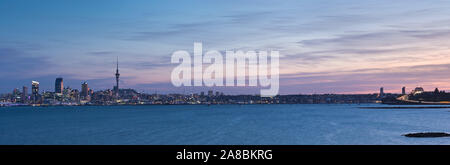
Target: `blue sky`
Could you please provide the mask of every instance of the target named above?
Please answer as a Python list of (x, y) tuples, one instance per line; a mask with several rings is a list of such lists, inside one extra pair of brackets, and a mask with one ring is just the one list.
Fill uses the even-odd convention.
[[(401, 86), (406, 86), (410, 89), (420, 85), (429, 90), (433, 88), (450, 89), (448, 72), (450, 71), (449, 49), (450, 25), (450, 2), (435, 0), (426, 1), (412, 0), (397, 1), (379, 0), (337, 0), (269, 1), (265, 0), (227, 1), (223, 0), (211, 1), (135, 0), (131, 1), (113, 0), (0, 0), (0, 93), (9, 92), (14, 88), (20, 88), (25, 85), (30, 86), (31, 80), (41, 81), (42, 90), (53, 90), (54, 79), (58, 76), (64, 77), (65, 85), (75, 88), (80, 88), (82, 82), (87, 81), (94, 90), (111, 88), (114, 84), (114, 73), (115, 57), (119, 55), (121, 70), (121, 87), (137, 89), (146, 92), (158, 91), (162, 93), (179, 92), (187, 89), (172, 87), (170, 83), (170, 71), (176, 65), (170, 64), (170, 55), (177, 50), (192, 51), (194, 42), (202, 42), (205, 50), (267, 50), (272, 49), (279, 50), (281, 55), (280, 64), (280, 93), (285, 94), (308, 93), (365, 93), (376, 92), (379, 87), (384, 86), (387, 92), (400, 92)], [(216, 88), (227, 93), (258, 93), (252, 89)], [(207, 89), (200, 88), (188, 90), (196, 91)]]

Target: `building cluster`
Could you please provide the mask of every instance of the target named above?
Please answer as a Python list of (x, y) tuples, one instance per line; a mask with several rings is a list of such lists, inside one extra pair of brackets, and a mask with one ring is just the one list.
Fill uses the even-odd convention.
[(396, 98), (400, 96), (407, 96), (410, 98), (421, 98), (425, 96), (434, 100), (450, 97), (443, 91), (436, 90), (432, 92), (425, 92), (422, 87), (417, 87), (407, 95), (405, 86), (402, 89), (402, 94), (397, 94), (385, 93), (382, 86), (379, 93), (371, 94), (324, 94), (302, 95), (280, 95), (272, 97), (262, 97), (258, 95), (225, 95), (221, 92), (209, 90), (210, 91), (184, 95), (186, 94), (152, 94), (140, 93), (132, 89), (119, 89), (119, 71), (117, 67), (115, 76), (116, 78), (116, 85), (111, 89), (96, 91), (90, 89), (87, 82), (81, 83), (81, 90), (64, 87), (64, 82), (62, 77), (56, 78), (55, 82), (54, 91), (50, 91), (40, 92), (39, 87), (40, 83), (37, 81), (31, 81), (31, 92), (28, 91), (28, 87), (24, 86), (21, 90), (17, 88), (11, 93), (0, 95), (0, 101), (2, 106), (13, 105), (54, 106), (52, 105), (145, 105), (162, 104), (166, 105), (179, 104), (272, 104), (350, 104), (373, 103), (379, 102), (385, 98)]
[[(280, 95), (272, 97), (262, 97), (258, 95), (225, 95), (221, 92), (209, 90), (207, 93), (203, 92), (186, 95), (184, 94), (151, 94), (139, 93), (132, 89), (119, 89), (119, 80), (120, 76), (119, 72), (118, 61), (115, 76), (115, 86), (111, 89), (96, 91), (90, 89), (87, 82), (81, 83), (81, 90), (64, 87), (64, 80), (61, 76), (55, 79), (54, 91), (50, 91), (40, 92), (39, 85), (41, 84), (37, 81), (31, 81), (31, 91), (27, 86), (23, 86), (21, 90), (17, 88), (10, 93), (0, 95), (0, 106), (28, 105), (37, 106), (70, 105), (141, 105), (164, 104), (257, 104), (347, 104), (374, 103), (379, 102), (385, 98), (396, 98), (400, 96), (406, 96), (406, 88), (402, 87), (402, 94), (395, 94), (385, 93), (383, 87), (380, 88), (380, 92), (375, 94), (325, 94), (303, 95)], [(425, 95), (434, 100), (450, 97), (443, 91), (436, 90), (432, 93), (424, 91), (422, 87), (417, 87), (409, 94), (409, 98), (421, 97)]]
[(115, 75), (116, 79), (116, 84), (112, 90), (97, 91), (95, 92), (89, 88), (87, 81), (81, 84), (81, 92), (77, 89), (73, 89), (69, 87), (64, 87), (64, 82), (62, 77), (55, 78), (55, 82), (54, 91), (48, 91), (40, 92), (39, 88), (40, 84), (38, 81), (31, 81), (31, 91), (29, 94), (27, 86), (23, 86), (21, 91), (19, 88), (14, 89), (12, 93), (4, 94), (0, 96), (0, 106), (11, 105), (31, 105), (35, 106), (46, 105), (109, 105), (121, 103), (127, 103), (128, 100), (133, 99), (139, 98), (138, 93), (133, 90), (129, 89), (119, 89), (119, 76), (120, 78), (118, 63), (117, 61), (117, 67)]
[(445, 91), (441, 91), (437, 88), (436, 87), (434, 91), (426, 91), (421, 87), (417, 87), (409, 94), (404, 96), (402, 99), (405, 100), (421, 101), (428, 102), (439, 102), (443, 103), (444, 102), (448, 103), (449, 100), (450, 102), (450, 93), (446, 93)]
[(90, 101), (90, 96), (94, 93), (93, 90), (89, 89), (86, 82), (81, 85), (82, 87), (80, 92), (78, 89), (73, 89), (69, 87), (64, 87), (63, 78), (60, 77), (55, 79), (55, 87), (54, 91), (46, 91), (40, 92), (40, 83), (37, 81), (31, 81), (31, 89), (30, 93), (27, 86), (23, 86), (21, 90), (17, 88), (11, 93), (1, 95), (0, 102), (18, 105), (79, 105), (83, 103), (86, 103)]
[(263, 104), (336, 104), (371, 103), (376, 103), (379, 99), (378, 94), (356, 94), (352, 95), (334, 94), (295, 95), (280, 95), (272, 97), (262, 97), (258, 95), (225, 95), (221, 92), (209, 90), (210, 91), (191, 94), (187, 95), (181, 94), (151, 94), (139, 93), (132, 89), (117, 89), (117, 85), (112, 89), (93, 91), (86, 82), (81, 84), (81, 91), (64, 86), (62, 77), (55, 80), (55, 91), (39, 92), (39, 82), (32, 81), (31, 93), (28, 93), (28, 88), (24, 86), (21, 92), (19, 89), (14, 89), (12, 93), (2, 95), (0, 101), (9, 105), (28, 105), (39, 106), (70, 105), (147, 105), (162, 104), (166, 105), (179, 104)]
[[(412, 90), (408, 94), (406, 91), (406, 87), (402, 87), (401, 91), (401, 95), (398, 96), (400, 96), (405, 95), (412, 95), (429, 94), (440, 94), (438, 93), (444, 94), (445, 92), (446, 91), (441, 91), (437, 88), (436, 87), (434, 91), (425, 91), (424, 88), (420, 87), (417, 87)], [(397, 96), (399, 95), (397, 94), (394, 94), (386, 93), (385, 94), (384, 89), (385, 88), (381, 87), (379, 92), (378, 97), (383, 98), (392, 95)]]
[(381, 99), (383, 104), (402, 104), (406, 105), (413, 104), (443, 104), (447, 105), (450, 104), (450, 93), (446, 93), (446, 92), (442, 90), (442, 91), (437, 88), (436, 87), (434, 91), (425, 91), (423, 87), (418, 87), (414, 88), (411, 92), (407, 93), (406, 94), (406, 89), (404, 86), (402, 89), (402, 93), (401, 95), (397, 94), (393, 94), (382, 97)]

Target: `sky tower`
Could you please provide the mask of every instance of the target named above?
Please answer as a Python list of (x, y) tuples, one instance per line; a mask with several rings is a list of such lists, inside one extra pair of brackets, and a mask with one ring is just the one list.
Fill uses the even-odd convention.
[(118, 63), (118, 56), (117, 58), (116, 73), (115, 72), (116, 81), (116, 85), (114, 89), (115, 93), (118, 98), (119, 94), (119, 76), (120, 78)]

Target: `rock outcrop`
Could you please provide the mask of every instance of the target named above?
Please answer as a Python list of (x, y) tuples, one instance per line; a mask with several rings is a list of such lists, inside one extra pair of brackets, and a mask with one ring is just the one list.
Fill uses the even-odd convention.
[(427, 132), (423, 133), (411, 133), (403, 135), (403, 136), (408, 137), (426, 138), (429, 137), (450, 137), (450, 134), (442, 132)]

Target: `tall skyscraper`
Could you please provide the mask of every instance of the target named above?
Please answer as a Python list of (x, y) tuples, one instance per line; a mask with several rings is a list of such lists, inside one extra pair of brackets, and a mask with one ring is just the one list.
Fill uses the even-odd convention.
[(13, 89), (13, 93), (12, 91), (13, 96), (17, 96), (21, 93), (20, 92), (18, 88)]
[(60, 78), (56, 78), (55, 83), (55, 93), (57, 93), (62, 94), (63, 92), (64, 87), (63, 82), (63, 78), (59, 77)]
[(380, 88), (379, 97), (384, 97), (384, 88), (382, 87)]
[(402, 95), (405, 95), (406, 93), (406, 87), (402, 87)]
[(115, 76), (116, 78), (116, 85), (114, 89), (116, 97), (119, 97), (119, 76), (120, 78), (118, 63), (118, 56), (117, 58), (117, 64)]
[(82, 85), (81, 95), (82, 99), (84, 99), (88, 98), (89, 94), (89, 88), (87, 83), (85, 81)]
[(28, 88), (25, 86), (23, 86), (22, 97), (22, 103), (27, 103), (28, 101)]
[(39, 98), (39, 82), (37, 81), (32, 81), (32, 92), (31, 99), (33, 104), (37, 104), (38, 103), (40, 99)]

